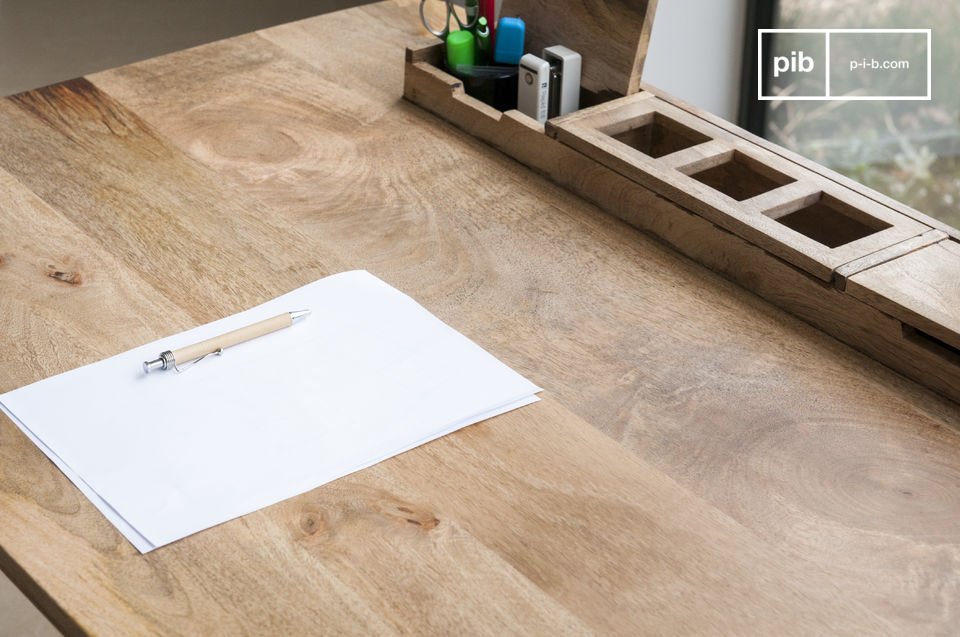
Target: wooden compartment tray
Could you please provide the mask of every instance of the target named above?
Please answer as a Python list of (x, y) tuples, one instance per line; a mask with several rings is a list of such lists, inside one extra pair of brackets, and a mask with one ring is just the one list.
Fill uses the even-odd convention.
[[(584, 198), (795, 315), (930, 388), (960, 402), (960, 246), (955, 232), (939, 223), (829, 171), (755, 139), (746, 132), (686, 106), (654, 89), (620, 96), (613, 90), (584, 96), (602, 103), (541, 124), (515, 110), (502, 113), (466, 94), (460, 80), (442, 70), (442, 47), (435, 39), (406, 51), (404, 96)], [(621, 83), (628, 92), (636, 82)]]

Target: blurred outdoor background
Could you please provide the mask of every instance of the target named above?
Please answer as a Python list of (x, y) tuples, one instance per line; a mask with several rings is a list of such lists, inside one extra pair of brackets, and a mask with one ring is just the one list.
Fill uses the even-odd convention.
[(774, 26), (778, 28), (932, 28), (932, 101), (768, 101), (763, 133), (765, 137), (949, 224), (960, 228), (960, 83), (960, 2), (952, 0), (778, 0)]

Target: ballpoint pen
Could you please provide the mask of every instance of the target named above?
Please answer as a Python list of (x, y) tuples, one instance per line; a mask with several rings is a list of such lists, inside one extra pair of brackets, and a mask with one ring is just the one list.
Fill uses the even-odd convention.
[(495, 42), (496, 20), (496, 0), (482, 0), (480, 8), (480, 15), (486, 18), (489, 30), (490, 49), (492, 53)]
[(481, 16), (478, 20), (475, 30), (477, 63), (481, 65), (488, 64), (490, 60), (491, 47), (490, 46), (490, 35), (491, 31), (488, 25), (487, 17)]
[(227, 348), (291, 326), (295, 321), (309, 314), (311, 310), (299, 310), (301, 311), (285, 312), (273, 317), (173, 351), (168, 350), (161, 353), (157, 359), (143, 362), (143, 369), (145, 373), (157, 370), (165, 370), (172, 367), (178, 371), (182, 371), (179, 366), (191, 361), (195, 362), (211, 354), (218, 354)]

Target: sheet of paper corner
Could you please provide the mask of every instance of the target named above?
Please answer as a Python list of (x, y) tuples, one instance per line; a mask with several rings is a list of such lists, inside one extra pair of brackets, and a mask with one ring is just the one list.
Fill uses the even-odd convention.
[[(302, 287), (251, 309), (140, 347), (118, 355), (0, 395), (0, 408), (41, 449), (121, 533), (141, 552), (147, 552), (191, 534), (289, 498), (467, 426), (537, 401), (535, 394), (540, 388), (518, 375), (468, 339), (443, 323), (414, 301), (365, 271), (353, 271), (330, 276)], [(255, 363), (257, 354), (269, 353), (271, 334), (258, 340), (262, 348), (252, 347), (253, 341), (228, 351), (230, 363), (225, 360), (209, 366), (203, 363), (186, 374), (160, 374), (161, 382), (154, 377), (143, 378), (139, 369), (143, 360), (156, 356), (160, 351), (181, 346), (287, 311), (305, 308), (292, 306), (302, 298), (321, 295), (333, 282), (392, 296), (392, 302), (403, 302), (408, 312), (416, 312), (416, 320), (430, 322), (428, 335), (449, 339), (463, 347), (477, 367), (484, 367), (491, 386), (509, 388), (510, 395), (496, 394), (495, 402), (470, 413), (456, 413), (456, 419), (430, 430), (421, 430), (420, 435), (398, 439), (389, 449), (374, 453), (317, 481), (300, 480), (270, 497), (202, 521), (193, 527), (188, 523), (176, 531), (150, 532), (138, 527), (144, 515), (122, 498), (111, 503), (111, 486), (70, 443), (61, 426), (67, 406), (45, 410), (35, 408), (49, 387), (61, 390), (111, 367), (137, 376), (136, 382), (201, 384), (225, 374), (242, 360), (248, 365)], [(307, 331), (296, 325), (286, 331), (290, 337), (301, 338)], [(324, 312), (317, 298), (309, 310)], [(74, 413), (71, 419), (83, 421), (84, 413)], [(75, 434), (83, 429), (71, 428), (66, 434)], [(407, 349), (416, 350), (417, 344), (409, 344)], [(138, 385), (154, 390), (156, 385)], [(131, 378), (115, 380), (131, 383)], [(381, 387), (387, 387), (381, 377)], [(171, 385), (172, 391), (181, 386)]]

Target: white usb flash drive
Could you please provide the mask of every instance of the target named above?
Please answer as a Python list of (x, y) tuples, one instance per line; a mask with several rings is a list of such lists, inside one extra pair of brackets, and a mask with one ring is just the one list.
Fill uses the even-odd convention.
[(540, 122), (545, 122), (548, 117), (549, 98), (550, 66), (548, 62), (532, 54), (525, 54), (520, 60), (519, 64), (518, 85), (518, 110)]
[(549, 117), (555, 117), (579, 110), (581, 69), (581, 55), (562, 45), (543, 48), (543, 59), (550, 64), (550, 96)]

